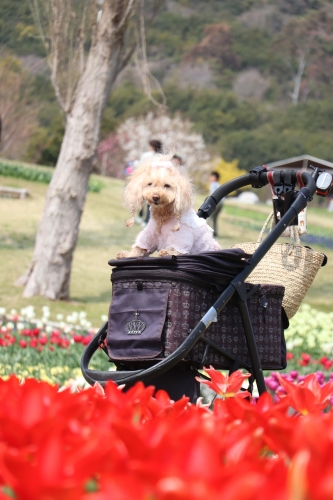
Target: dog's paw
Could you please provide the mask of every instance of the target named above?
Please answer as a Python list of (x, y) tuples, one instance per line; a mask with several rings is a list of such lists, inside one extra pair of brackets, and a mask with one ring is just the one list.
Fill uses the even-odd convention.
[(116, 256), (117, 261), (119, 259), (120, 259), (129, 257), (129, 253), (131, 252), (128, 251), (123, 251), (119, 252)]
[(160, 257), (174, 255), (180, 255), (181, 253), (173, 248), (169, 248), (167, 249), (161, 249), (158, 253), (158, 254)]

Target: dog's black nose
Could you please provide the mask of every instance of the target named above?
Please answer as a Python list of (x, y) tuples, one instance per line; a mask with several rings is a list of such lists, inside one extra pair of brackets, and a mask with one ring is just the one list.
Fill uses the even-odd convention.
[(160, 200), (160, 196), (158, 195), (153, 195), (152, 198), (154, 202), (155, 203), (159, 201)]

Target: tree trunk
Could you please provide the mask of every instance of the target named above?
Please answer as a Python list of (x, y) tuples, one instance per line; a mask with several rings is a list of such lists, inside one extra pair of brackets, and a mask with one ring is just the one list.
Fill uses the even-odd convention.
[(89, 53), (85, 70), (78, 84), (71, 109), (67, 116), (65, 133), (55, 171), (47, 192), (44, 210), (38, 231), (32, 262), (25, 274), (18, 280), (18, 284), (25, 285), (24, 296), (41, 295), (50, 299), (68, 299), (72, 259), (78, 236), (79, 226), (88, 188), (88, 183), (96, 153), (99, 137), (101, 120), (106, 101), (122, 62), (124, 30), (116, 30), (113, 24), (116, 18), (111, 6), (111, 2), (104, 2), (102, 16), (96, 28), (96, 35)]
[(301, 51), (301, 53), (298, 59), (298, 69), (297, 73), (294, 78), (294, 89), (292, 95), (292, 104), (296, 106), (298, 104), (300, 88), (303, 75), (306, 65), (306, 51)]

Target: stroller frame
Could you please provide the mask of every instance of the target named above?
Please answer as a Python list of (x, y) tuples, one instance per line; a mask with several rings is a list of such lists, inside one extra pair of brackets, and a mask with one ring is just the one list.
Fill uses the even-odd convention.
[[(179, 363), (192, 349), (196, 343), (200, 340), (206, 344), (201, 364), (204, 365), (209, 349), (214, 349), (230, 359), (233, 363), (230, 371), (234, 371), (239, 368), (244, 368), (251, 373), (250, 386), (256, 381), (259, 395), (266, 391), (266, 387), (247, 304), (247, 300), (257, 289), (258, 285), (248, 293), (245, 286), (245, 281), (252, 271), (274, 244), (286, 229), (313, 198), (316, 191), (316, 181), (322, 170), (315, 166), (311, 175), (307, 171), (295, 170), (268, 170), (265, 166), (253, 168), (248, 174), (232, 180), (221, 186), (210, 196), (205, 201), (198, 211), (198, 216), (206, 219), (211, 215), (220, 201), (229, 194), (236, 190), (246, 186), (251, 186), (255, 188), (262, 188), (270, 183), (276, 194), (288, 193), (293, 192), (297, 182), (302, 187), (296, 193), (296, 197), (279, 221), (253, 254), (248, 265), (234, 278), (184, 341), (174, 352), (161, 361), (147, 368), (137, 370), (119, 371), (101, 371), (89, 369), (89, 363), (93, 355), (99, 348), (103, 348), (103, 343), (106, 337), (108, 323), (106, 322), (87, 346), (82, 356), (81, 363), (81, 370), (86, 381), (92, 385), (97, 382), (102, 385), (111, 380), (119, 385), (124, 384), (129, 387), (138, 381), (146, 382), (163, 374)], [(235, 294), (242, 320), (252, 366), (247, 365), (225, 350), (203, 336), (211, 323), (217, 320), (217, 316)]]

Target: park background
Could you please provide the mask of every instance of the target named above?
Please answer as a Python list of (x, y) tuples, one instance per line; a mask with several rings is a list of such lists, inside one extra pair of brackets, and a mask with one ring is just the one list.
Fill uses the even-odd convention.
[[(137, 225), (127, 230), (124, 223), (129, 216), (122, 204), (126, 161), (146, 150), (150, 136), (173, 137), (169, 146), (189, 164), (197, 187), (196, 208), (200, 205), (208, 191), (208, 174), (211, 169), (220, 170), (222, 182), (242, 174), (254, 166), (306, 153), (333, 162), (332, 101), (333, 57), (333, 3), (327, 0), (293, 2), (260, 0), (234, 2), (226, 0), (164, 2), (152, 25), (146, 32), (147, 66), (145, 76), (134, 58), (118, 77), (104, 111), (98, 153), (81, 223), (71, 271), (70, 301), (51, 301), (39, 296), (24, 298), (22, 288), (14, 284), (23, 273), (32, 257), (38, 225), (42, 215), (47, 186), (57, 161), (64, 133), (64, 119), (52, 86), (44, 48), (36, 29), (28, 0), (3, 0), (0, 6), (0, 95), (2, 126), (2, 138), (0, 148), (0, 185), (28, 189), (30, 196), (21, 200), (0, 198), (0, 305), (11, 316), (32, 305), (35, 318), (56, 321), (59, 314), (70, 324), (82, 314), (78, 326), (86, 330), (99, 328), (107, 314), (111, 296), (109, 260), (120, 250), (129, 248), (141, 228)], [(301, 241), (328, 255), (328, 264), (317, 276), (304, 301), (313, 308), (312, 315), (325, 314), (319, 332), (330, 327), (333, 296), (331, 283), (333, 278), (332, 265), (333, 241), (332, 216), (327, 210), (327, 199), (317, 199), (311, 204), (308, 216), (308, 234)], [(266, 203), (270, 192), (257, 190), (261, 203), (257, 205), (240, 205), (232, 199), (226, 201), (220, 220), (220, 243), (223, 249), (244, 241), (255, 241), (270, 208)], [(139, 139), (129, 145), (128, 134)], [(189, 150), (188, 136), (192, 138), (193, 151)], [(48, 317), (43, 312), (44, 307), (51, 309)], [(147, 73), (151, 81), (147, 88)]]
[[(218, 394), (189, 405), (186, 397), (174, 403), (165, 393), (139, 383), (125, 392), (113, 384), (85, 388), (79, 367), (82, 351), (106, 320), (111, 296), (109, 260), (120, 250), (129, 248), (141, 226), (124, 227), (128, 214), (122, 204), (126, 162), (146, 150), (152, 135), (182, 157), (197, 187), (196, 209), (207, 195), (209, 170), (218, 169), (223, 183), (257, 165), (306, 154), (332, 162), (333, 1), (326, 0), (95, 0), (0, 0), (0, 191), (8, 195), (0, 200), (0, 500), (66, 500), (200, 500), (205, 497), (214, 500), (331, 500), (333, 495), (333, 411), (332, 213), (327, 210), (327, 199), (316, 199), (310, 204), (307, 233), (301, 242), (328, 256), (328, 264), (321, 270), (286, 332), (288, 368), (281, 373), (264, 373), (268, 393), (250, 399), (240, 388), (246, 376), (237, 371), (230, 376), (205, 368), (212, 381), (203, 380)], [(232, 197), (226, 198), (219, 222), (219, 241), (223, 249), (244, 241), (255, 241), (271, 206), (266, 203), (270, 190), (257, 190), (261, 203), (247, 205)], [(103, 74), (99, 62), (107, 59), (104, 40), (112, 40), (117, 50), (109, 50), (109, 62), (125, 42), (129, 65), (119, 74), (107, 99), (99, 131), (102, 91), (94, 92)], [(113, 369), (102, 350), (94, 358), (91, 368)], [(25, 288), (15, 283), (34, 264), (39, 269)], [(49, 14), (55, 21), (42, 43), (40, 28)], [(18, 200), (8, 196), (16, 189), (29, 191), (29, 195)], [(76, 80), (85, 61), (89, 61), (85, 82)], [(85, 39), (86, 20), (92, 20), (93, 30)], [(54, 44), (57, 49), (51, 58), (44, 48)], [(71, 219), (73, 206), (80, 210), (75, 224)], [(89, 99), (76, 103), (81, 88)], [(62, 274), (65, 285), (57, 288)], [(69, 254), (65, 267), (62, 256)]]
[[(199, 208), (208, 191), (208, 174), (211, 169), (220, 171), (222, 182), (247, 172), (251, 167), (302, 154), (309, 154), (329, 161), (333, 160), (332, 103), (333, 55), (333, 3), (327, 0), (309, 1), (301, 0), (273, 2), (266, 0), (233, 1), (226, 0), (163, 2), (158, 14), (145, 34), (146, 55), (135, 56), (117, 78), (103, 114), (97, 158), (94, 165), (71, 268), (70, 299), (50, 301), (40, 296), (23, 297), (23, 288), (14, 284), (29, 266), (33, 253), (38, 226), (41, 220), (48, 183), (54, 172), (65, 130), (65, 119), (52, 86), (47, 61), (47, 54), (34, 21), (29, 0), (3, 0), (0, 5), (0, 98), (2, 125), (0, 149), (0, 184), (5, 187), (28, 189), (30, 195), (23, 199), (0, 198), (0, 305), (8, 313), (34, 307), (34, 318), (43, 318), (45, 308), (49, 308), (48, 319), (56, 322), (59, 314), (71, 324), (74, 317), (86, 330), (100, 328), (108, 312), (111, 293), (109, 260), (121, 250), (129, 248), (141, 227), (126, 228), (124, 222), (129, 216), (122, 203), (126, 163), (146, 150), (151, 137), (160, 139), (184, 159), (197, 188), (195, 208)], [(301, 241), (328, 255), (328, 266), (320, 270), (304, 301), (318, 313), (329, 315), (332, 309), (333, 226), (326, 199), (317, 197), (308, 210), (308, 233)], [(219, 221), (219, 242), (224, 249), (246, 241), (255, 241), (271, 207), (265, 203), (270, 196), (269, 190), (257, 190), (261, 203), (249, 206), (241, 205), (233, 198), (227, 199)], [(320, 322), (325, 326), (331, 320), (326, 316)], [(147, 1), (146, 9), (155, 4)]]
[[(149, 69), (161, 86), (166, 98), (168, 116), (172, 117), (177, 113), (193, 122), (195, 130), (202, 134), (211, 154), (222, 156), (227, 162), (237, 158), (239, 167), (247, 169), (255, 165), (290, 157), (305, 153), (332, 161), (332, 116), (333, 42), (332, 38), (333, 6), (329, 0), (305, 0), (287, 1), (251, 0), (234, 2), (230, 0), (181, 0), (177, 2), (169, 0), (164, 2), (153, 24), (146, 32), (146, 46)], [(3, 157), (52, 166), (56, 163), (64, 131), (63, 118), (54, 93), (45, 59), (46, 53), (33, 20), (28, 0), (2, 0), (0, 8), (0, 32), (1, 60), (0, 71), (2, 114), (6, 113), (6, 130), (9, 137), (3, 132), (1, 148)], [(137, 68), (133, 60), (118, 77), (106, 107), (101, 128), (101, 142), (115, 132), (128, 117), (143, 117), (150, 111), (156, 113), (157, 109), (144, 92)], [(153, 96), (161, 103), (158, 90), (153, 91)]]

